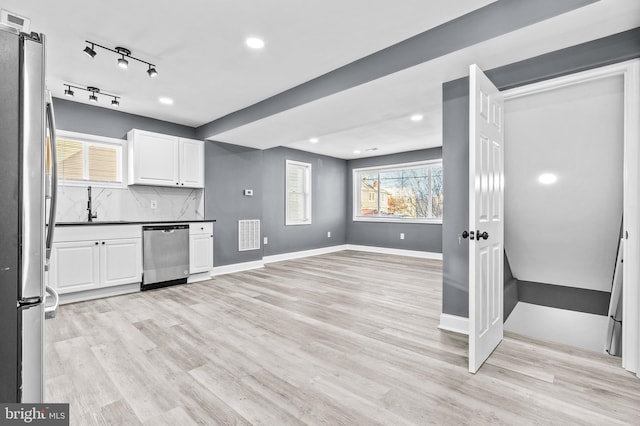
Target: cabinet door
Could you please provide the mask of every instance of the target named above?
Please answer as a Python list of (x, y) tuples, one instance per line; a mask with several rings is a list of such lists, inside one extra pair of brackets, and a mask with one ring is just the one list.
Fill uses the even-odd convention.
[(190, 265), (190, 274), (205, 272), (209, 271), (213, 269), (213, 234), (197, 234), (190, 236), (190, 245), (189, 249)]
[(180, 139), (180, 166), (179, 170), (180, 176), (180, 183), (182, 187), (203, 188), (204, 186), (204, 142), (200, 141), (184, 139)]
[(49, 279), (50, 283), (60, 294), (97, 288), (100, 280), (100, 261), (99, 250), (100, 246), (98, 241), (81, 241), (79, 242), (63, 242), (54, 244), (50, 266)]
[(129, 142), (132, 146), (130, 152), (133, 158), (129, 158), (133, 165), (132, 171), (133, 179), (130, 175), (129, 183), (140, 184), (166, 186), (179, 186), (178, 159), (178, 138), (172, 136), (156, 134), (150, 134), (142, 132), (135, 132)]
[(101, 277), (100, 282), (102, 287), (141, 282), (142, 280), (142, 246), (140, 237), (132, 239), (118, 239), (101, 241), (100, 247), (101, 265)]

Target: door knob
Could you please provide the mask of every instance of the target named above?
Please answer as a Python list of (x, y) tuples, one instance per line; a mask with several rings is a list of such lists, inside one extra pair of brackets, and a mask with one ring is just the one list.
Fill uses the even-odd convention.
[(483, 239), (487, 240), (489, 236), (487, 232), (486, 231), (481, 233), (478, 229), (476, 233), (478, 240)]
[(469, 232), (465, 230), (465, 231), (462, 232), (461, 236), (466, 239), (467, 238), (469, 237), (472, 240), (474, 240), (474, 231)]

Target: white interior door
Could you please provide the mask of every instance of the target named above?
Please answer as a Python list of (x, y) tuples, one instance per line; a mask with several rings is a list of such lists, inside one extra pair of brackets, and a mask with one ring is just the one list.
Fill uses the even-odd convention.
[(504, 99), (498, 90), (476, 64), (470, 66), (470, 114), (469, 227), (469, 371), (475, 374), (503, 338), (503, 295), (504, 209), (503, 205), (504, 193), (504, 129)]

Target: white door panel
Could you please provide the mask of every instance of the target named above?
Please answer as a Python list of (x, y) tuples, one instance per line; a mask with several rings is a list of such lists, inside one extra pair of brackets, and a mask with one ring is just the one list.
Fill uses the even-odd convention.
[(504, 229), (503, 216), (504, 182), (503, 117), (504, 107), (503, 99), (499, 91), (476, 65), (471, 65), (470, 70), (470, 152), (469, 177), (470, 181), (469, 230), (470, 237), (469, 246), (469, 371), (475, 373), (502, 340), (503, 332), (503, 273)]

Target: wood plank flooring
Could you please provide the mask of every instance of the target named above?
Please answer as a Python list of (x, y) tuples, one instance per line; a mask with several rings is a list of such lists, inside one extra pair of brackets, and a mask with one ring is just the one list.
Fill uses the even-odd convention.
[(69, 402), (72, 425), (226, 425), (230, 424), (297, 425), (558, 424), (603, 425), (640, 424), (640, 380), (621, 369), (619, 359), (556, 344), (541, 342), (510, 334), (475, 376), (467, 372), (467, 337), (437, 330), (441, 305), (441, 262), (398, 256), (345, 251), (331, 254), (270, 264), (263, 269), (221, 276), (205, 282), (62, 306), (56, 318), (46, 322), (46, 402)]

